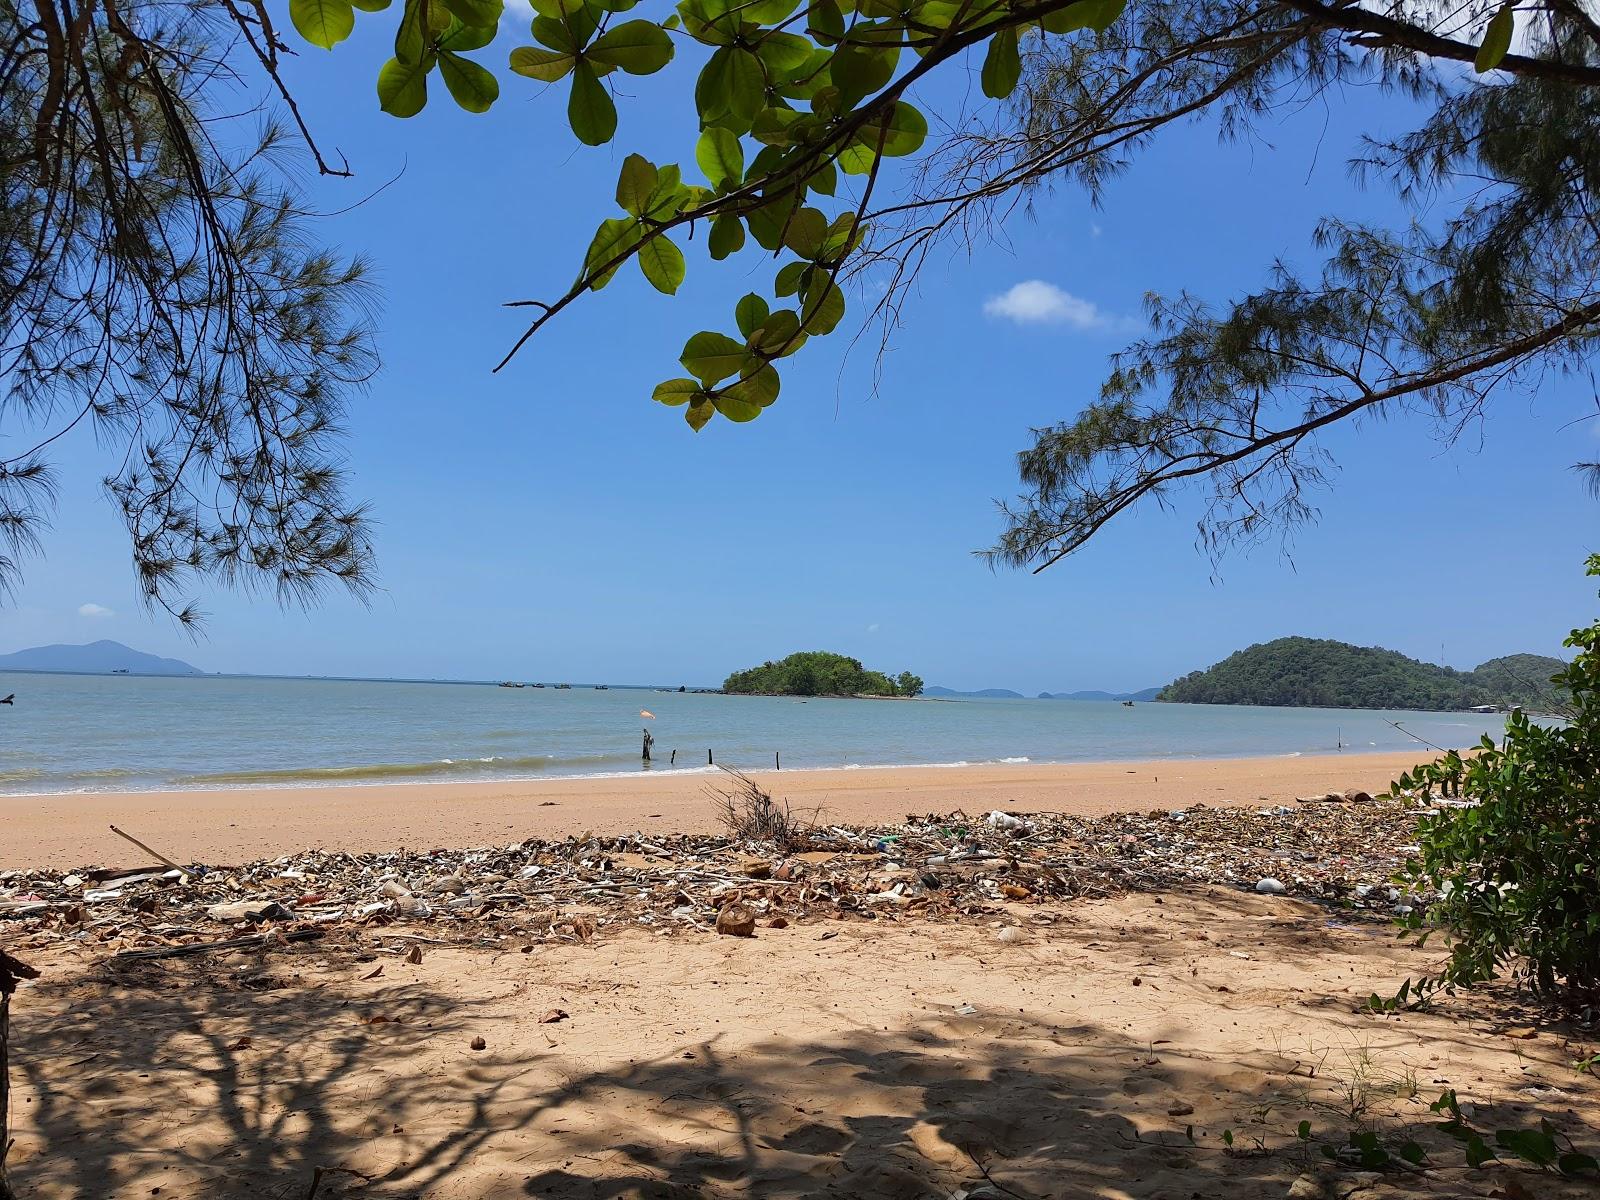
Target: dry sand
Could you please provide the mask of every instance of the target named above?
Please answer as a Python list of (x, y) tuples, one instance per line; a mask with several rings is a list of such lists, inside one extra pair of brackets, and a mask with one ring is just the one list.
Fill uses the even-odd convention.
[[(714, 819), (704, 791), (713, 775), (657, 772), (621, 778), (0, 797), (0, 868), (124, 864), (140, 855), (107, 829), (116, 823), (179, 862), (232, 863), (317, 847), (362, 851), (482, 845), (590, 831), (600, 834), (711, 830)], [(1377, 792), (1425, 755), (1388, 753), (1216, 760), (762, 772), (756, 778), (798, 809), (822, 808), (837, 821), (870, 823), (902, 820), (908, 812), (1053, 811), (1090, 815), (1114, 811), (1286, 800), (1354, 786)]]
[[(498, 950), (426, 947), (420, 963), (372, 954), (360, 939), (251, 956), (150, 963), (113, 976), (64, 945), (36, 959), (47, 975), (17, 995), (14, 1184), (28, 1200), (104, 1200), (108, 1197), (427, 1200), (778, 1198), (943, 1200), (966, 1188), (997, 1200), (1281, 1200), (1304, 1170), (1328, 1182), (1324, 1197), (1558, 1200), (1594, 1195), (1594, 1186), (1498, 1165), (1469, 1171), (1458, 1146), (1433, 1129), (1427, 1101), (1455, 1087), (1480, 1129), (1533, 1128), (1545, 1116), (1591, 1153), (1600, 1148), (1596, 1079), (1571, 1067), (1594, 1041), (1479, 997), (1449, 1001), (1437, 1013), (1362, 1013), (1359, 1000), (1425, 968), (1433, 956), (1396, 942), (1383, 924), (1361, 924), (1301, 902), (1210, 890), (1013, 911), (1024, 939), (1001, 943), (992, 925), (804, 921), (750, 940), (632, 930), (595, 943)], [(1394, 1149), (1414, 1134), (1436, 1166), (1378, 1175), (1327, 1165), (1318, 1144), (1343, 1145), (1351, 1129), (1375, 1131)], [(1300, 1121), (1309, 1121), (1314, 1144), (1298, 1144)]]

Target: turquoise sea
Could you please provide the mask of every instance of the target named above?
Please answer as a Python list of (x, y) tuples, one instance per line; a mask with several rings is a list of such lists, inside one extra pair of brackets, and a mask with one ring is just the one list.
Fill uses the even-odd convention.
[(1298, 755), (1425, 748), (1389, 721), (1438, 746), (1464, 747), (1503, 730), (1502, 718), (1472, 714), (1269, 708), (1035, 700), (888, 701), (743, 697), (635, 688), (503, 688), (490, 684), (331, 680), (211, 676), (184, 678), (4, 673), (0, 693), (16, 692), (15, 705), (0, 707), (0, 794), (511, 779), (640, 772), (642, 729), (648, 725), (655, 738), (653, 770), (705, 770), (708, 749), (720, 765), (768, 769), (780, 753), (783, 769)]

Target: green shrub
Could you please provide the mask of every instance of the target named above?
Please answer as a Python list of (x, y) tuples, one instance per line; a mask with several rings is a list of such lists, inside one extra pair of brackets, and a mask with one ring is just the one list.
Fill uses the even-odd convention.
[[(1577, 655), (1553, 680), (1570, 699), (1572, 720), (1562, 725), (1539, 725), (1518, 711), (1510, 714), (1502, 746), (1485, 738), (1478, 752), (1467, 757), (1453, 752), (1400, 778), (1393, 787), (1397, 794), (1419, 787), (1463, 797), (1466, 803), (1423, 819), (1419, 833), (1420, 853), (1406, 868), (1405, 880), (1413, 889), (1437, 891), (1439, 900), (1405, 918), (1406, 925), (1423, 931), (1444, 927), (1452, 939), (1450, 959), (1437, 978), (1424, 981), (1424, 988), (1470, 986), (1508, 972), (1541, 994), (1578, 1002), (1600, 990), (1600, 699), (1600, 623), (1573, 632), (1565, 642)], [(1600, 554), (1588, 559), (1588, 574), (1600, 577)]]

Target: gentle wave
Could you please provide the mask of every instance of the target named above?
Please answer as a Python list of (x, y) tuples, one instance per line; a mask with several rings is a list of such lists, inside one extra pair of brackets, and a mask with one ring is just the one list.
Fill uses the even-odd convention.
[(249, 770), (194, 774), (174, 780), (179, 786), (200, 787), (211, 785), (324, 783), (348, 781), (420, 778), (469, 774), (511, 775), (560, 769), (595, 767), (632, 761), (634, 756), (619, 754), (563, 757), (550, 755), (530, 756), (493, 756), (459, 759), (448, 758), (423, 762), (364, 764), (324, 767)]

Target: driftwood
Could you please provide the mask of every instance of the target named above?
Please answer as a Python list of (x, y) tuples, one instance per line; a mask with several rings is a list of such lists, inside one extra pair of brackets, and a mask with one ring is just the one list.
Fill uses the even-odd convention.
[(114, 964), (133, 961), (183, 957), (221, 951), (262, 948), (282, 942), (300, 942), (321, 938), (325, 931), (319, 926), (286, 931), (248, 935), (214, 942), (197, 943), (124, 951), (111, 957), (110, 962)]

